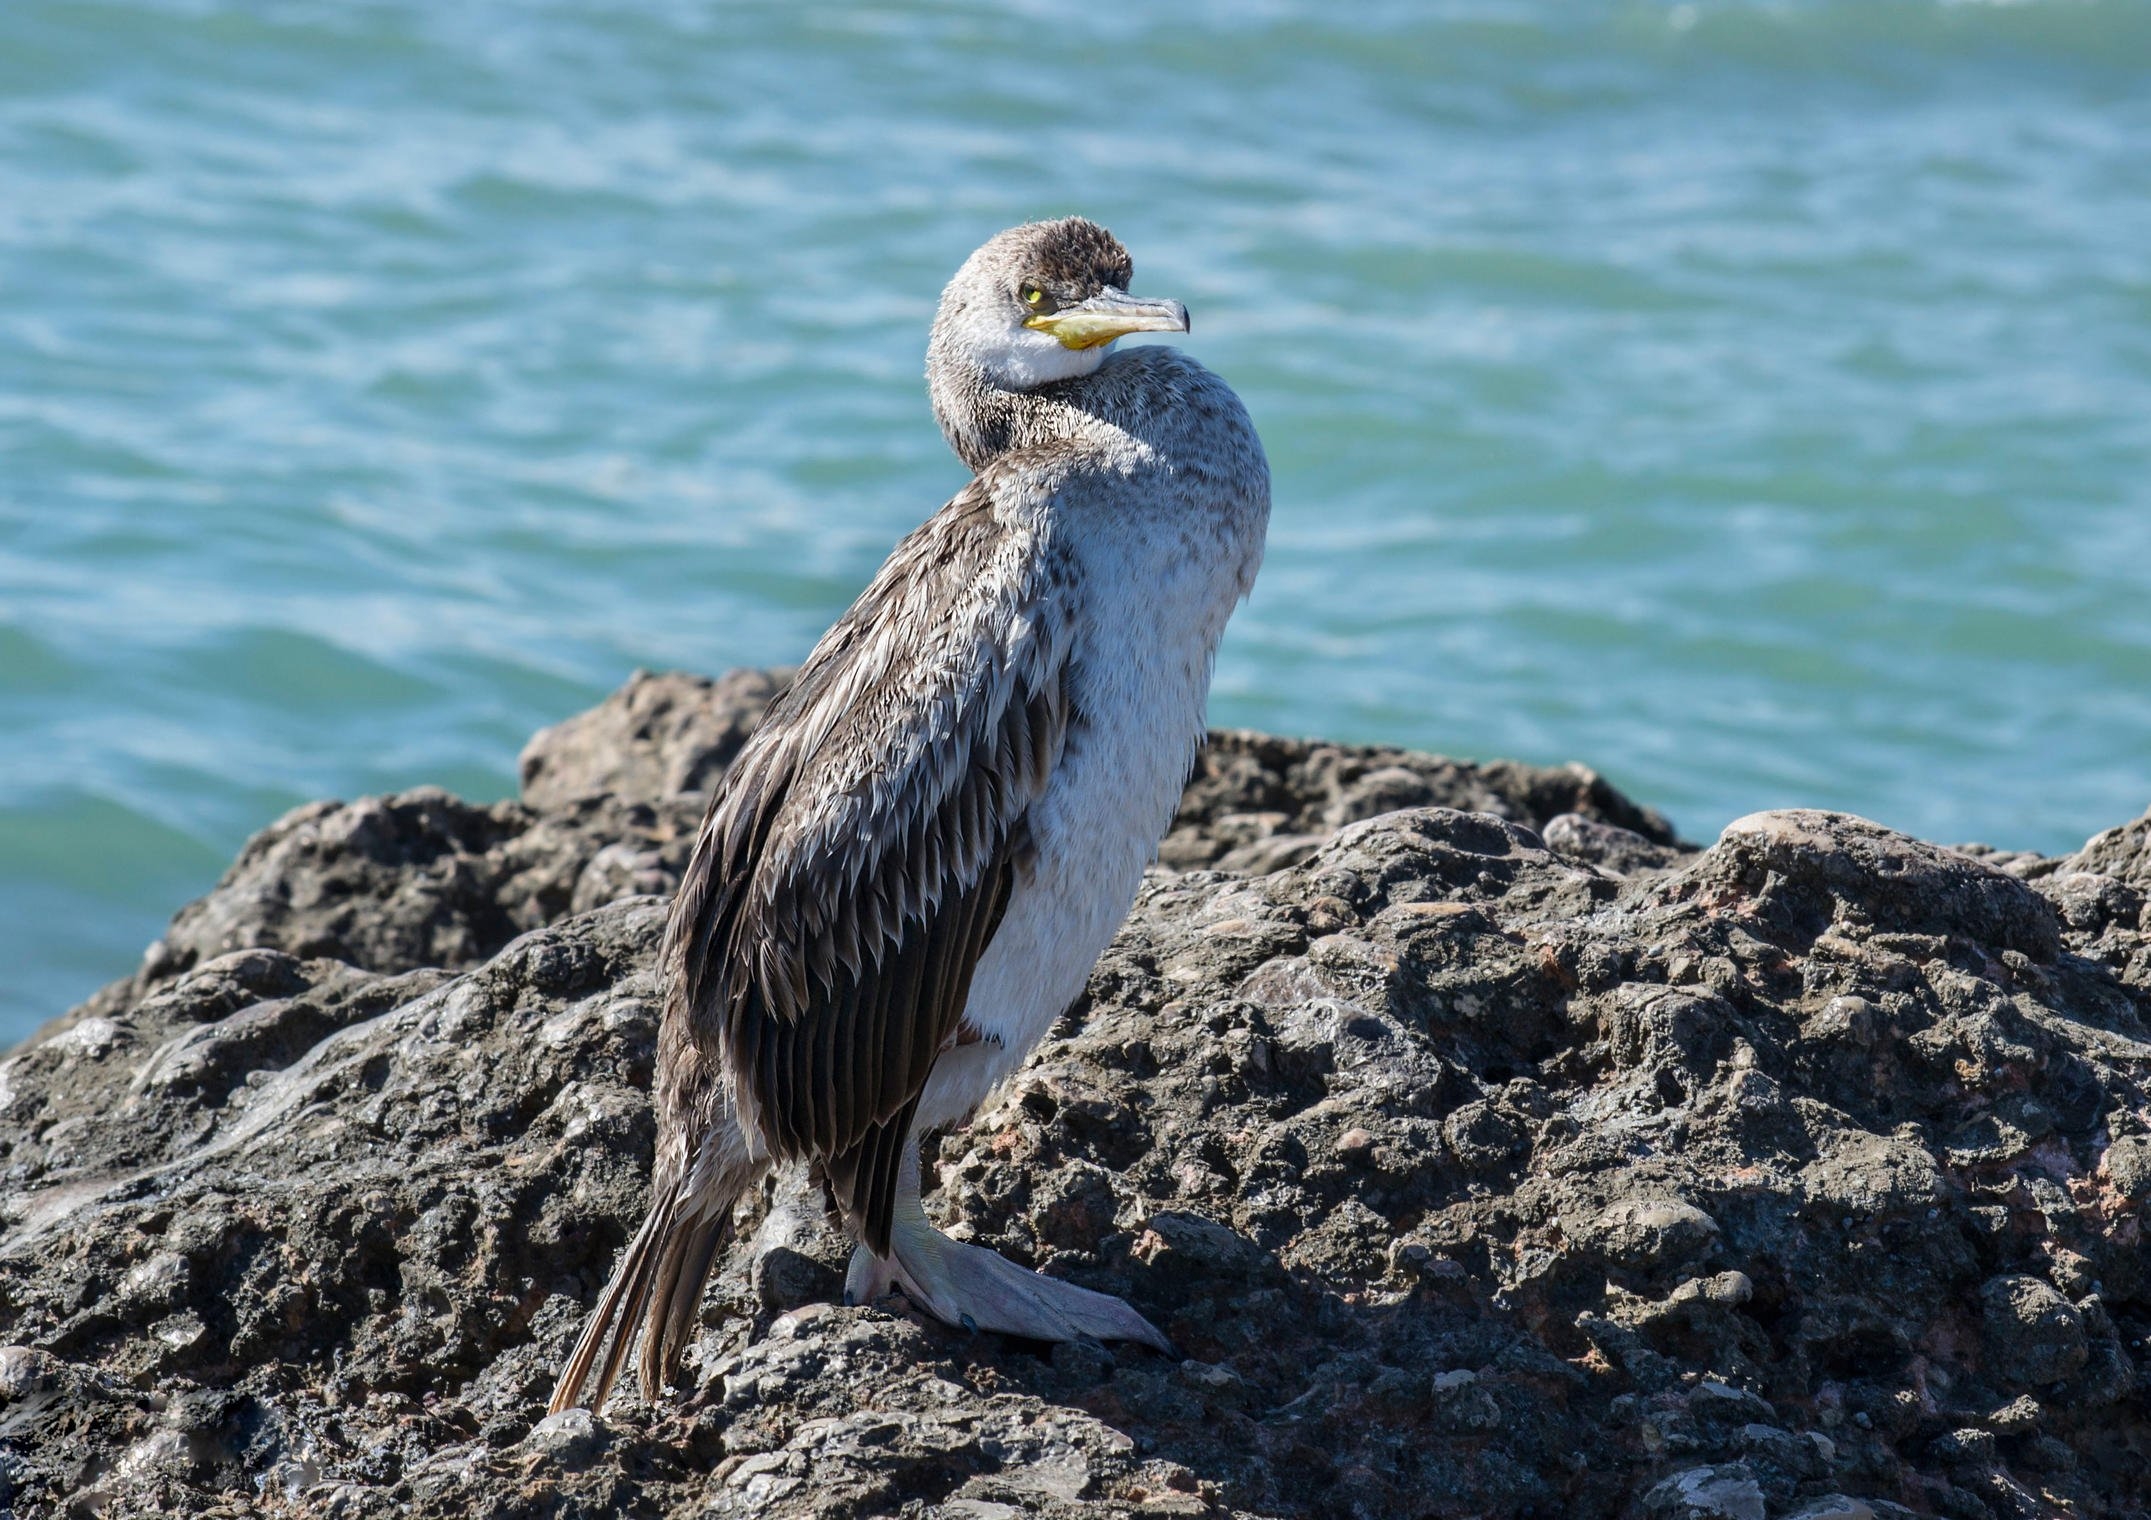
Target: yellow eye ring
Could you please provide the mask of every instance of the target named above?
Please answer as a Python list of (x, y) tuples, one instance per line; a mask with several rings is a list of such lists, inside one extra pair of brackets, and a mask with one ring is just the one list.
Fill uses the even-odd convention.
[(1039, 286), (1027, 284), (1021, 288), (1020, 293), (1021, 297), (1026, 304), (1037, 307), (1044, 299), (1044, 292)]

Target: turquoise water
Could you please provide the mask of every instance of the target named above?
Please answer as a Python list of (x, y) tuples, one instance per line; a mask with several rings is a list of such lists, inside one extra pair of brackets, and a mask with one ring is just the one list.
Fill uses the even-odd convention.
[(1190, 304), (1193, 350), (1239, 386), (1269, 443), (1278, 493), (1269, 564), (1221, 659), (1218, 721), (1597, 766), (1703, 838), (1739, 812), (1796, 802), (1851, 809), (1927, 836), (2057, 850), (2151, 805), (2151, 5), (2106, 3), (1240, 4), (1148, 10), (1020, 4), (877, 7), (302, 0), (3, 0), (0, 31), (0, 1041), (116, 976), (251, 831), (299, 800), (432, 783), (502, 797), (527, 733), (604, 695), (635, 665), (713, 668), (797, 658), (903, 531), (960, 484), (921, 393), (922, 335), (941, 281), (986, 233), (1034, 214), (1086, 211), (1130, 243), (1141, 289)]

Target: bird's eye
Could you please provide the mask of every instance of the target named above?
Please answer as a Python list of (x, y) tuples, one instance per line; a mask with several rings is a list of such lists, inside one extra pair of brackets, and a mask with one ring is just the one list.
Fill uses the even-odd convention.
[(1057, 303), (1036, 283), (1027, 282), (1019, 288), (1019, 294), (1024, 303), (1036, 312), (1049, 313), (1057, 309)]

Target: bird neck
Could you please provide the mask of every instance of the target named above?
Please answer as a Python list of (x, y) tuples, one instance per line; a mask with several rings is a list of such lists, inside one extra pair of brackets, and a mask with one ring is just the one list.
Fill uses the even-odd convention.
[(1090, 385), (1108, 357), (1106, 349), (1070, 350), (1042, 334), (985, 332), (965, 321), (965, 304), (946, 296), (929, 341), (926, 370), (935, 417), (952, 449), (976, 473), (1008, 451), (1055, 437), (1071, 427), (1070, 407), (1082, 412)]
[(978, 367), (943, 354), (932, 354), (929, 363), (929, 390), (935, 417), (950, 447), (974, 473), (980, 472), (996, 458), (1018, 445), (1029, 421), (1046, 404), (1034, 393), (1009, 391), (992, 384)]

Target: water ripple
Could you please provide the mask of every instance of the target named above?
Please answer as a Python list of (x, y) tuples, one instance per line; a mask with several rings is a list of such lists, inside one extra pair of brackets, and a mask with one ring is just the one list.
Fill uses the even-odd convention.
[(932, 429), (917, 375), (925, 321), (952, 264), (987, 231), (1026, 216), (1082, 208), (1124, 233), (1147, 288), (1190, 302), (1196, 351), (1242, 389), (1269, 442), (1279, 487), (1271, 562), (1219, 665), (1220, 721), (1596, 764), (1701, 834), (1758, 805), (1841, 805), (1926, 834), (2057, 850), (2151, 802), (2151, 12), (2139, 2), (1389, 0), (1073, 12), (1029, 0), (908, 7), (376, 0), (13, 0), (0, 10), (0, 962), (0, 1041), (117, 973), (248, 832), (296, 800), (435, 781), (502, 796), (523, 735), (611, 688), (631, 668), (795, 659), (906, 528), (962, 480)]

